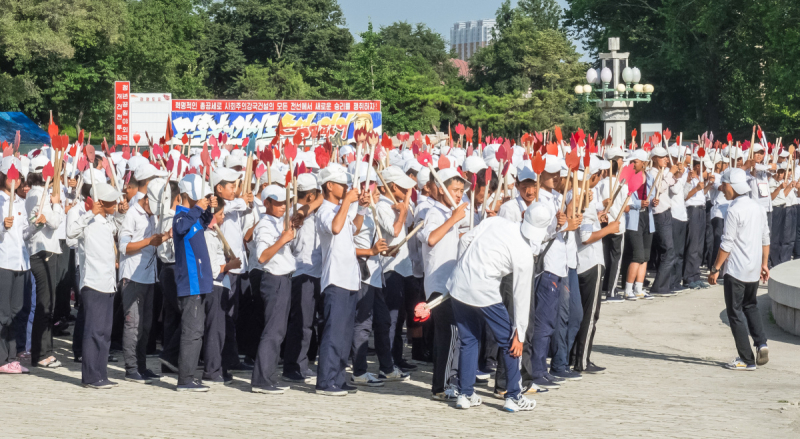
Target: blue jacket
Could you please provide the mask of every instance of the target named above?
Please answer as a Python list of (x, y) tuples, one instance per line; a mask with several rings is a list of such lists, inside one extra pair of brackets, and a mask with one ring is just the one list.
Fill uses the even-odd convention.
[(213, 277), (210, 259), (203, 231), (207, 229), (213, 218), (210, 208), (205, 211), (196, 206), (190, 209), (181, 206), (177, 206), (172, 228), (175, 251), (175, 279), (177, 286), (177, 293), (179, 297), (211, 293), (213, 286)]

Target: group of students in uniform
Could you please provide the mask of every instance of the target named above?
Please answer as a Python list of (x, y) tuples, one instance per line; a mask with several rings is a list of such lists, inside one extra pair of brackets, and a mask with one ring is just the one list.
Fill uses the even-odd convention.
[[(763, 164), (764, 150), (757, 145), (752, 159), (734, 146), (701, 159), (680, 146), (628, 150), (614, 146), (581, 162), (572, 185), (564, 156), (567, 146), (543, 157), (544, 168), (537, 174), (524, 147), (512, 146), (506, 174), (495, 156), (499, 143), (468, 150), (439, 144), (428, 148), (433, 160), (419, 160), (419, 149), (402, 146), (364, 162), (353, 144), (341, 147), (330, 163), (318, 163), (313, 150), (299, 152), (296, 160), (309, 171), (284, 180), (290, 164), (275, 160), (268, 171), (244, 183), (249, 158), (243, 149), (226, 149), (206, 170), (197, 148), (186, 161), (177, 147), (167, 153), (180, 165), (169, 170), (140, 154), (97, 153), (94, 163), (82, 172), (68, 159), (62, 188), (54, 194), (41, 173), (53, 159), (54, 149), (45, 146), (25, 156), (5, 156), (0, 167), (0, 210), (5, 218), (0, 239), (0, 374), (27, 373), (20, 359), (36, 367), (60, 367), (53, 348), (53, 327), (59, 320), (56, 309), (73, 295), (77, 310), (72, 348), (86, 388), (105, 389), (117, 386), (106, 374), (113, 340), (122, 352), (126, 381), (147, 384), (162, 377), (146, 365), (158, 337), (161, 342), (160, 373), (177, 373), (177, 391), (208, 391), (210, 385), (231, 382), (233, 371), (252, 371), (251, 391), (283, 395), (292, 383), (314, 383), (318, 394), (340, 396), (406, 379), (421, 364), (433, 363), (432, 398), (455, 403), (462, 410), (482, 404), (473, 387), (496, 372), (494, 392), (509, 412), (532, 410), (536, 403), (527, 397), (605, 370), (590, 360), (601, 303), (649, 299), (707, 285), (700, 277), (701, 264), (712, 269), (707, 281), (715, 283), (724, 262), (726, 304), (739, 355), (728, 367), (749, 370), (766, 363), (768, 350), (755, 303), (759, 278), (768, 278), (768, 267), (792, 258), (796, 241), (796, 179), (786, 155), (772, 165)], [(626, 165), (643, 176), (644, 184), (630, 195), (619, 174)], [(370, 335), (373, 340), (378, 370), (369, 372)], [(648, 292), (644, 287), (648, 265), (656, 274)], [(21, 173), (18, 183), (6, 177), (13, 168)], [(748, 328), (758, 350), (755, 356), (749, 346)], [(405, 358), (404, 346), (410, 345), (411, 361)]]

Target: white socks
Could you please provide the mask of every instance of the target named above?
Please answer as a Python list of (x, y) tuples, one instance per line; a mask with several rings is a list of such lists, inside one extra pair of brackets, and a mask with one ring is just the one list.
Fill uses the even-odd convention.
[(644, 294), (643, 293), (643, 283), (639, 282), (635, 282), (634, 285), (635, 294), (638, 295)]
[(626, 282), (625, 285), (625, 295), (628, 296), (632, 295), (633, 293), (633, 285), (635, 284), (628, 282)]

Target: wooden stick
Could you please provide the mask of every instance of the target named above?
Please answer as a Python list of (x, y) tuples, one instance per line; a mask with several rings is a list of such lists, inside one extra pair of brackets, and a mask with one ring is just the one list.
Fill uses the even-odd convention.
[(400, 247), (407, 243), (410, 239), (412, 237), (421, 229), (425, 222), (421, 222), (398, 243), (394, 247), (394, 248), (391, 252), (387, 252), (386, 256), (392, 256), (396, 255), (397, 251), (399, 251)]
[(13, 207), (15, 195), (16, 184), (17, 180), (15, 179), (16, 180), (12, 180), (10, 196), (10, 200), (8, 212), (8, 216), (6, 217), (12, 217), (13, 215)]
[(454, 210), (457, 206), (452, 197), (447, 189), (444, 185), (444, 183), (441, 179), (438, 174), (434, 169), (432, 164), (428, 163), (428, 167), (431, 173), (439, 184), (447, 199), (451, 205), (451, 210)]
[(504, 160), (501, 160), (499, 164), (498, 173), (499, 183), (498, 181), (498, 186), (494, 194), (494, 198), (492, 204), (493, 210), (497, 211), (497, 203), (501, 189), (503, 185), (504, 179), (502, 172), (505, 162)]
[(223, 251), (225, 255), (228, 260), (235, 258), (235, 255), (228, 243), (226, 239), (220, 229), (218, 224), (214, 224), (214, 229), (218, 236), (223, 246)]
[(754, 125), (752, 129), (751, 141), (750, 146), (748, 153), (748, 160), (751, 160), (753, 156), (753, 151), (755, 139), (756, 129), (756, 125)]
[(566, 194), (568, 190), (570, 181), (571, 169), (568, 172), (564, 186), (562, 197), (561, 206), (560, 204), (559, 212), (564, 211), (565, 205)]
[(284, 231), (288, 231), (290, 227), (290, 214), (291, 190), (289, 185), (286, 185), (285, 189), (286, 193), (286, 197), (285, 201), (286, 205), (286, 210), (284, 216)]
[(47, 177), (46, 181), (45, 182), (43, 193), (40, 200), (38, 208), (38, 214), (41, 215), (44, 206), (45, 200), (47, 197), (47, 188), (49, 185), (51, 181), (51, 177)]
[(662, 174), (664, 168), (660, 168), (658, 173), (655, 179), (654, 180), (654, 184), (650, 189), (650, 191), (647, 196), (648, 198), (646, 199), (650, 199), (654, 192), (653, 192), (659, 185)]
[[(389, 188), (383, 177), (380, 173), (377, 173), (377, 175), (385, 189), (386, 195), (391, 199), (394, 204), (398, 204), (396, 199)], [(428, 166), (432, 169), (430, 165)]]
[(469, 229), (472, 230), (474, 226), (474, 217), (475, 211), (474, 213), (475, 205), (475, 196), (474, 187), (470, 192), (470, 212), (469, 225)]
[[(490, 181), (486, 181), (485, 184), (486, 182), (484, 189), (484, 194), (482, 206), (482, 218), (485, 219), (487, 214), (488, 204), (488, 195), (489, 191)], [(538, 179), (537, 182), (538, 184)]]
[(631, 193), (629, 193), (622, 206), (623, 206), (623, 208), (621, 208), (615, 220), (617, 222), (619, 222), (622, 215), (624, 214), (624, 206), (626, 206), (630, 200), (631, 196)]

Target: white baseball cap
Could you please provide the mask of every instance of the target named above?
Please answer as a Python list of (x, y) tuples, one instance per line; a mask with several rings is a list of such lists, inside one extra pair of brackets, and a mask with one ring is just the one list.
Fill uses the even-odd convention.
[(645, 162), (649, 160), (647, 152), (641, 149), (636, 149), (638, 150), (633, 150), (628, 156), (626, 159), (627, 162), (631, 162), (635, 160), (637, 160)]
[(171, 198), (171, 192), (169, 184), (165, 178), (155, 178), (148, 183), (147, 190), (147, 195), (151, 211), (155, 214), (159, 214), (161, 211), (161, 204), (163, 203), (168, 204)]
[(233, 155), (235, 154), (231, 154), (226, 157), (224, 161), (225, 167), (229, 168), (233, 168), (235, 166), (240, 166), (244, 167), (246, 164), (246, 158), (239, 154)]
[(747, 182), (747, 177), (745, 171), (740, 168), (727, 168), (722, 175), (722, 182), (730, 184), (736, 193), (740, 194), (746, 194), (751, 190), (750, 186)]
[(466, 172), (476, 173), (482, 170), (488, 169), (487, 163), (480, 157), (472, 155), (474, 156), (467, 157), (463, 165), (463, 170)]
[(179, 186), (181, 193), (186, 193), (190, 199), (197, 201), (212, 193), (211, 189), (209, 185), (205, 185), (205, 189), (204, 193), (201, 193), (203, 186), (203, 178), (198, 174), (190, 174), (183, 177), (179, 183)]
[(51, 161), (44, 154), (40, 154), (35, 157), (31, 159), (30, 168), (32, 172), (39, 172)]
[(381, 172), (381, 176), (382, 176), (386, 184), (394, 183), (403, 189), (409, 189), (413, 188), (416, 184), (403, 170), (398, 167), (394, 166), (390, 166)]
[(625, 158), (628, 154), (620, 147), (612, 147), (605, 150), (605, 157), (608, 161), (609, 160), (616, 158)]
[(296, 180), (297, 182), (297, 190), (303, 192), (318, 189), (317, 178), (313, 174), (309, 173), (305, 173), (298, 176)]
[(0, 165), (0, 170), (3, 174), (7, 174), (12, 164), (15, 165), (14, 166), (21, 175), (22, 173), (22, 165), (20, 160), (13, 156), (7, 156), (2, 159), (2, 163)]
[(403, 172), (407, 174), (408, 174), (408, 172), (412, 170), (417, 172), (417, 173), (422, 169), (422, 165), (416, 160), (409, 160), (401, 164), (399, 163), (394, 164), (402, 168)]
[(286, 188), (281, 187), (276, 185), (269, 185), (262, 191), (261, 196), (262, 201), (264, 201), (268, 198), (280, 202), (284, 202), (286, 199)]
[(666, 149), (661, 146), (657, 146), (650, 151), (650, 157), (666, 157), (668, 153)]
[(351, 177), (343, 166), (336, 163), (330, 164), (320, 171), (319, 178), (320, 179), (319, 183), (321, 186), (329, 182), (341, 184), (350, 184)]
[(223, 167), (217, 167), (211, 174), (210, 179), (212, 191), (215, 186), (221, 182), (234, 182), (240, 178), (240, 173), (232, 169)]
[(552, 155), (545, 155), (545, 167), (544, 172), (552, 174), (557, 174), (561, 172), (564, 161), (556, 156)]
[(529, 242), (532, 249), (538, 248), (547, 234), (547, 229), (553, 220), (554, 214), (551, 207), (542, 202), (535, 202), (530, 204), (525, 211), (523, 220), (520, 226), (521, 233)]
[(472, 185), (465, 178), (460, 175), (458, 171), (454, 168), (447, 168), (437, 172), (438, 175), (442, 183), (446, 182), (452, 178), (457, 178), (464, 183), (464, 188), (467, 189)]
[(156, 177), (166, 177), (167, 173), (158, 169), (154, 166), (148, 162), (141, 165), (136, 168), (134, 172), (134, 177), (137, 181), (141, 181)]
[(95, 184), (106, 183), (108, 179), (107, 174), (103, 171), (96, 168), (90, 167), (85, 170), (82, 175), (84, 184), (91, 185), (94, 180)]
[(535, 173), (530, 167), (526, 166), (519, 169), (517, 176), (517, 181), (521, 182), (527, 180), (536, 181), (537, 177)]
[(118, 201), (122, 194), (112, 186), (106, 183), (98, 183), (93, 190), (94, 194), (98, 200), (106, 202), (113, 202)]
[(423, 187), (429, 182), (431, 177), (429, 168), (425, 167), (420, 170), (417, 175), (417, 186), (418, 190), (422, 190)]

